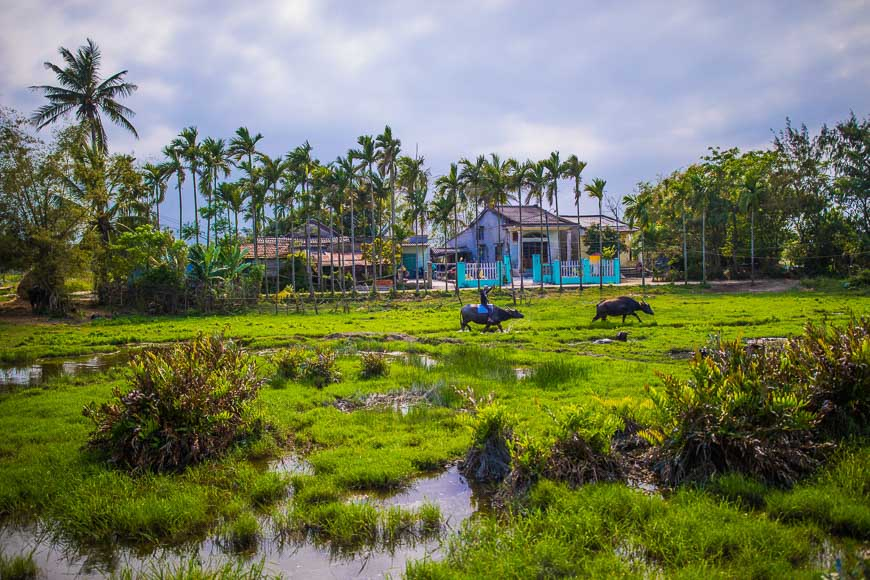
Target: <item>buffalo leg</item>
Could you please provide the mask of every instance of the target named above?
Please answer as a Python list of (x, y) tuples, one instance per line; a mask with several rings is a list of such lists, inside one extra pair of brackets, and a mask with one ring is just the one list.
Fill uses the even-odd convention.
[(640, 318), (636, 313), (636, 312), (631, 313), (636, 317), (638, 321), (642, 323), (642, 319), (640, 319)]
[(504, 332), (503, 328), (500, 322), (496, 324), (502, 334)]
[(623, 314), (622, 317), (622, 322), (624, 325), (626, 318), (627, 314)]

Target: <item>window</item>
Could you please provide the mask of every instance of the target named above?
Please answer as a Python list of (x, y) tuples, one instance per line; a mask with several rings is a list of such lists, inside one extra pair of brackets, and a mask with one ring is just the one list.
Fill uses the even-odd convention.
[(485, 238), (485, 227), (483, 226), (478, 226), (478, 234), (477, 239), (480, 240), (484, 240)]
[(482, 244), (478, 246), (478, 262), (483, 262), (487, 261), (487, 246)]

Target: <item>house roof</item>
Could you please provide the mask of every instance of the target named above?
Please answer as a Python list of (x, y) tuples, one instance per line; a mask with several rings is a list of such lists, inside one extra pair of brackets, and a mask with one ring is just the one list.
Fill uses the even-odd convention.
[[(569, 221), (573, 224), (580, 224), (584, 229), (588, 229), (593, 226), (598, 226), (599, 222), (599, 214), (579, 215), (579, 222), (577, 216), (565, 215), (559, 216), (563, 219)], [(625, 222), (621, 220), (617, 220), (611, 216), (601, 215), (601, 222), (604, 228), (616, 229), (618, 225), (620, 231), (631, 232), (637, 232), (637, 228), (631, 227)]]
[(401, 244), (404, 246), (412, 246), (427, 245), (429, 240), (428, 235), (416, 235), (408, 237), (406, 241)]
[[(291, 240), (294, 252), (305, 252), (305, 238), (294, 238), (281, 236), (277, 238), (277, 245), (275, 237), (266, 237), (258, 238), (257, 243), (257, 253), (258, 257), (268, 259), (274, 259), (277, 253), (283, 257), (289, 254), (291, 250)], [(349, 238), (325, 238), (321, 237), (321, 246), (336, 243), (347, 243)], [(254, 242), (241, 244), (240, 246), (243, 251), (247, 249), (247, 254), (246, 258), (253, 259), (254, 255)], [(312, 237), (311, 242), (311, 246), (316, 247), (316, 239)]]
[[(507, 221), (512, 223), (507, 225), (539, 226), (543, 222), (549, 221), (550, 226), (569, 225), (573, 225), (577, 222), (570, 221), (558, 216), (535, 205), (525, 205), (521, 206), (503, 206), (496, 209), (487, 210), (501, 215)], [(522, 222), (520, 225), (520, 214), (522, 214)]]

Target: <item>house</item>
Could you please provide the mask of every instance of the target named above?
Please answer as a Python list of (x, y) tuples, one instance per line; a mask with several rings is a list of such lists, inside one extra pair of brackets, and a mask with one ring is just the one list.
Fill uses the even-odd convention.
[[(618, 232), (620, 241), (619, 256), (621, 264), (625, 265), (629, 264), (637, 259), (636, 255), (631, 251), (632, 235), (638, 231), (637, 228), (632, 227), (624, 221), (618, 220), (611, 216), (601, 215), (600, 222), (603, 229), (610, 229)], [(582, 235), (585, 236), (587, 231), (593, 227), (597, 228), (599, 224), (599, 214), (580, 215), (578, 220), (578, 215), (566, 215), (564, 214), (559, 217), (575, 224), (580, 224)], [(583, 250), (585, 254), (586, 248), (584, 244)]]
[(408, 238), (402, 245), (402, 264), (407, 271), (409, 278), (425, 278), (425, 267), (432, 259), (429, 246), (429, 240), (427, 235), (416, 235)]
[(545, 263), (558, 259), (570, 261), (577, 260), (577, 237), (580, 233), (577, 224), (534, 205), (486, 208), (465, 230), (445, 243), (448, 248), (456, 247), (461, 255), (467, 256), (466, 260), (478, 262), (496, 262), (509, 255), (513, 271), (527, 273), (532, 269), (533, 255), (540, 254)]

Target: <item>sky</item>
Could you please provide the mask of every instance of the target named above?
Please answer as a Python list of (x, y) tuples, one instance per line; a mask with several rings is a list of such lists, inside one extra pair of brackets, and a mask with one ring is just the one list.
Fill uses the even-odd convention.
[[(29, 85), (57, 83), (43, 62), (60, 63), (57, 47), (76, 48), (92, 37), (102, 50), (104, 75), (125, 69), (138, 91), (124, 103), (135, 111), (139, 140), (118, 129), (109, 130), (110, 150), (159, 161), (160, 151), (183, 127), (195, 125), (201, 136), (230, 138), (240, 125), (263, 134), (262, 151), (275, 157), (308, 140), (321, 162), (345, 154), (362, 134), (377, 135), (389, 123), (407, 155), (422, 154), (435, 177), (447, 171), (452, 160), (495, 152), (504, 157), (543, 159), (555, 150), (587, 161), (584, 182), (600, 176), (615, 199), (632, 192), (637, 181), (654, 179), (696, 161), (710, 147), (766, 148), (788, 118), (813, 130), (846, 119), (852, 110), (861, 117), (870, 114), (870, 1), (621, 1), (607, 2), (502, 0), (378, 1), (281, 0), (245, 1), (0, 0), (0, 104), (29, 114), (44, 101)], [(160, 216), (177, 218), (177, 205), (169, 194)], [(560, 208), (574, 207), (568, 183), (560, 189)], [(584, 198), (582, 212), (595, 213), (595, 202)]]

